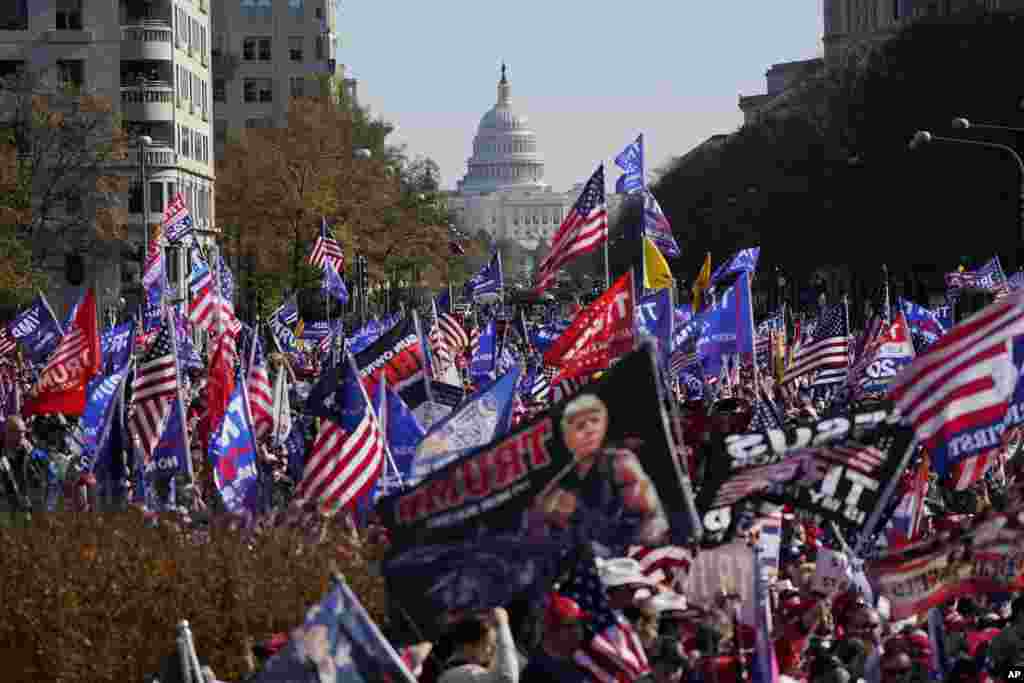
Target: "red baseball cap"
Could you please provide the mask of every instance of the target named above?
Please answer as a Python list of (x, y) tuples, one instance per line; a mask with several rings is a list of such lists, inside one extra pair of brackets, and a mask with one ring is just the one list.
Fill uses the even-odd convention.
[(546, 612), (546, 620), (549, 622), (559, 622), (584, 621), (589, 619), (590, 615), (581, 609), (579, 605), (573, 600), (557, 593), (551, 593), (549, 596), (549, 603)]

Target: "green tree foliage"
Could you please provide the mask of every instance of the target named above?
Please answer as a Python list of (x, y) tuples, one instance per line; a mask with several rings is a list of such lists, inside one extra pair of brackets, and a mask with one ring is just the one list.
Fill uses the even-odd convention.
[(880, 264), (885, 261), (899, 284), (906, 273), (906, 290), (913, 296), (925, 281), (935, 282), (965, 256), (978, 261), (999, 252), (1007, 269), (1018, 265), (1020, 176), (1011, 157), (992, 150), (937, 142), (911, 153), (907, 146), (915, 131), (926, 128), (935, 134), (1015, 144), (1018, 138), (991, 131), (953, 131), (951, 120), (960, 115), (981, 122), (1020, 125), (1020, 89), (1011, 83), (996, 84), (984, 76), (1008, 72), (1007, 56), (1024, 38), (1024, 14), (970, 11), (945, 18), (916, 22), (876, 48), (850, 54), (776, 100), (759, 121), (680, 158), (661, 178), (653, 190), (672, 224), (684, 256), (674, 265), (678, 279), (692, 281), (707, 250), (717, 263), (739, 248), (762, 245), (762, 273), (781, 266), (794, 278), (807, 282), (816, 266), (838, 265), (850, 271), (855, 295), (874, 288)]

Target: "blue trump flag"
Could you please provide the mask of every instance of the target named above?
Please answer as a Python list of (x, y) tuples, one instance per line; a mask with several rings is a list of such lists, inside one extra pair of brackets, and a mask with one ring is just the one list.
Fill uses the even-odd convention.
[[(754, 345), (754, 326), (752, 317), (749, 281), (747, 273), (741, 273), (735, 284), (718, 297), (706, 311), (692, 320), (684, 329), (689, 329), (691, 335), (695, 329), (698, 335), (696, 350), (704, 371), (708, 375), (716, 376), (720, 373), (722, 366), (722, 357), (737, 354), (752, 357)], [(678, 333), (674, 342), (677, 346), (682, 341)]]
[(8, 324), (8, 330), (12, 337), (22, 344), (33, 362), (39, 364), (45, 363), (51, 353), (56, 347), (63, 334), (62, 330), (51, 308), (44, 295), (40, 293), (29, 307), (24, 310)]
[(386, 639), (340, 576), (336, 576), (326, 597), (307, 612), (304, 623), (292, 631), (287, 646), (269, 660), (261, 671), (252, 679), (253, 683), (294, 683), (332, 681), (339, 683), (417, 683), (415, 679), (391, 644)]
[(251, 423), (250, 412), (246, 383), (239, 375), (227, 409), (211, 440), (208, 454), (214, 474), (214, 482), (228, 511), (237, 514), (257, 512), (259, 496), (256, 461), (256, 445)]
[(134, 322), (130, 321), (106, 331), (101, 338), (101, 347), (106, 371), (89, 383), (86, 406), (79, 420), (82, 446), (81, 457), (83, 470), (92, 472), (107, 453), (106, 446), (110, 436), (117, 400), (121, 396), (129, 368), (128, 362), (134, 345)]
[(673, 314), (670, 291), (666, 288), (642, 298), (637, 305), (637, 313), (635, 317), (639, 333), (651, 337), (655, 342), (657, 355), (662, 363), (666, 362), (671, 347), (672, 337)]
[(494, 370), (496, 357), (496, 329), (495, 320), (491, 319), (487, 324), (479, 338), (479, 345), (471, 360), (470, 369), (470, 374), (473, 379), (478, 382), (492, 378)]
[(418, 444), (407, 484), (412, 485), (421, 480), (431, 472), (447, 464), (462, 455), (499, 439), (507, 433), (510, 425), (514, 397), (521, 369), (517, 364), (511, 371), (473, 395), (459, 408), (435, 424)]
[(338, 301), (343, 305), (349, 301), (349, 294), (342, 279), (335, 268), (332, 261), (327, 261), (323, 270), (322, 289)]
[(503, 276), (500, 252), (495, 251), (487, 264), (465, 284), (464, 295), (469, 299), (474, 299), (480, 295), (490, 293), (498, 293), (503, 287)]
[(743, 272), (752, 273), (756, 271), (760, 250), (760, 246), (741, 250), (735, 254), (732, 258), (720, 265), (713, 273), (709, 284), (712, 286), (727, 279), (730, 275)]
[(388, 446), (398, 472), (404, 480), (409, 476), (417, 447), (426, 433), (408, 406), (397, 393), (385, 386), (382, 395), (378, 387), (376, 399), (381, 423), (386, 426), (386, 435)]
[(639, 134), (636, 140), (627, 145), (614, 159), (615, 163), (623, 172), (616, 182), (616, 193), (623, 194), (632, 194), (642, 192), (646, 186), (644, 174), (644, 163), (643, 134)]
[(897, 302), (899, 308), (903, 313), (909, 325), (916, 352), (921, 354), (942, 337), (948, 328), (934, 311), (911, 301), (898, 297)]
[(182, 410), (182, 405), (180, 401), (174, 400), (163, 432), (150, 460), (146, 465), (145, 475), (150, 476), (165, 476), (178, 473), (189, 475), (189, 455), (188, 438), (185, 429), (185, 420)]

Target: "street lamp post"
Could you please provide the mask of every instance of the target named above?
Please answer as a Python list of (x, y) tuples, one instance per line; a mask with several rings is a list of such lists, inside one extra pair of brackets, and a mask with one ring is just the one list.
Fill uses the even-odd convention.
[[(975, 146), (998, 150), (1008, 154), (1013, 158), (1019, 168), (1021, 190), (1018, 211), (1018, 219), (1019, 239), (1024, 237), (1024, 161), (1014, 149), (1007, 145), (985, 141), (980, 141), (934, 135), (927, 131), (917, 131), (909, 144), (909, 149), (914, 150), (926, 144), (933, 142), (942, 142)], [(959, 118), (953, 122), (955, 128), (981, 127), (1010, 130), (1021, 130), (1006, 127), (972, 124), (967, 119)]]
[(146, 135), (139, 135), (136, 140), (138, 147), (139, 167), (141, 190), (142, 207), (143, 229), (143, 267), (148, 254), (149, 228), (149, 209), (148, 182), (145, 152), (146, 147), (152, 145), (153, 141), (151, 137)]

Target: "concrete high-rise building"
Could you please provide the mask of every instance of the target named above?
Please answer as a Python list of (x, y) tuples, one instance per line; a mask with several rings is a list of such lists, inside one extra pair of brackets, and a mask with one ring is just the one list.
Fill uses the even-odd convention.
[(139, 264), (126, 255), (132, 245), (141, 245), (144, 218), (151, 224), (161, 222), (165, 205), (176, 192), (182, 192), (200, 233), (209, 239), (214, 223), (214, 163), (210, 55), (210, 0), (0, 0), (0, 77), (24, 71), (42, 80), (73, 87), (108, 100), (124, 128), (135, 139), (144, 135), (153, 139), (145, 154), (145, 179), (149, 206), (144, 208), (138, 149), (133, 143), (127, 161), (113, 166), (115, 172), (130, 177), (128, 240), (113, 252), (83, 254), (86, 280), (76, 285), (65, 278), (65, 258), (51, 245), (46, 266), (52, 277), (50, 298), (59, 315), (82, 285), (95, 287), (101, 310), (114, 306), (123, 293), (128, 295), (129, 306), (139, 301)]
[[(214, 133), (218, 151), (229, 138), (244, 129), (280, 126), (285, 123), (291, 98), (326, 95), (343, 72), (335, 56), (337, 1), (330, 0), (215, 0), (213, 11), (213, 94), (215, 105)], [(350, 102), (356, 102), (356, 82), (351, 78), (342, 82)]]

